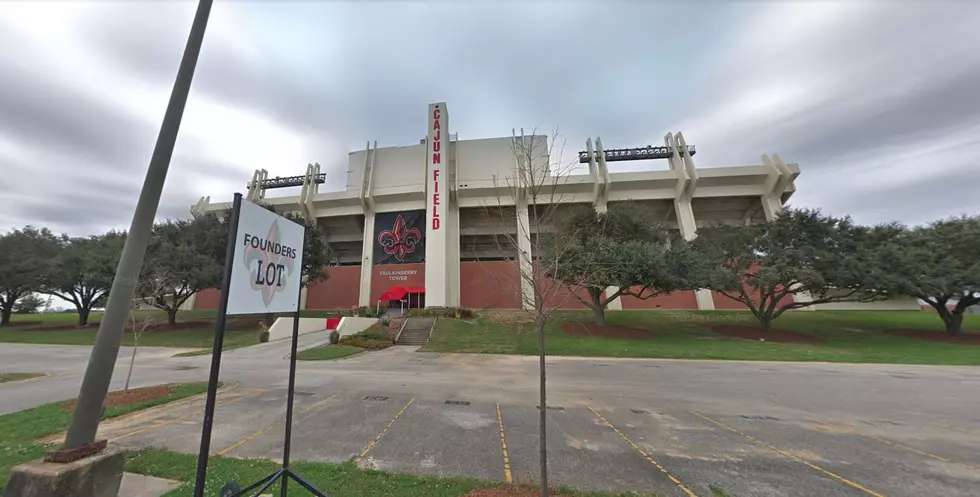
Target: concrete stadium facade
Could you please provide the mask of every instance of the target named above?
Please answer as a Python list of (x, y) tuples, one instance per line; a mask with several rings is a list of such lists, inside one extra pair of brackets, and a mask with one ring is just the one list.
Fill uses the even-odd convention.
[[(346, 187), (341, 191), (319, 192), (320, 165), (308, 165), (307, 173), (292, 185), (302, 187), (299, 196), (267, 197), (265, 187), (280, 179), (269, 180), (265, 171), (256, 171), (249, 185), (248, 198), (302, 214), (323, 228), (337, 257), (327, 271), (330, 279), (305, 290), (304, 309), (334, 309), (376, 305), (381, 301), (411, 301), (412, 307), (523, 308), (531, 301), (527, 284), (521, 285), (521, 265), (517, 249), (530, 253), (534, 235), (528, 228), (528, 201), (517, 179), (521, 154), (514, 150), (528, 150), (547, 170), (555, 159), (549, 155), (548, 137), (515, 135), (497, 138), (461, 140), (449, 132), (449, 114), (445, 103), (429, 104), (426, 136), (419, 144), (379, 148), (376, 142), (349, 154)], [(732, 167), (695, 168), (693, 153), (680, 132), (666, 135), (663, 147), (652, 148), (663, 154), (669, 169), (634, 172), (610, 172), (608, 164), (618, 152), (603, 150), (600, 139), (587, 141), (580, 174), (563, 175), (554, 187), (562, 205), (593, 204), (600, 210), (617, 201), (643, 205), (688, 240), (696, 237), (698, 228), (711, 223), (750, 224), (772, 219), (795, 191), (795, 181), (801, 172), (797, 164), (786, 164), (776, 155), (763, 155), (760, 164)], [(612, 302), (609, 309), (742, 309), (740, 304), (706, 290), (677, 293), (645, 300), (624, 296)], [(198, 293), (192, 306), (197, 309), (216, 308), (219, 292), (210, 290)], [(191, 208), (192, 214), (229, 209), (231, 202), (211, 203), (208, 196)], [(557, 295), (567, 308), (585, 308), (578, 300)], [(519, 247), (495, 242), (503, 234), (518, 240)]]

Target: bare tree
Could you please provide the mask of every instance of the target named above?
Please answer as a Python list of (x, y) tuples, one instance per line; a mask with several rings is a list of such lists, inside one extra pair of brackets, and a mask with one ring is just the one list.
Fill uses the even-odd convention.
[[(124, 388), (124, 390), (128, 390), (130, 385), (131, 377), (134, 367), (139, 345), (139, 339), (144, 331), (145, 331), (157, 321), (154, 315), (146, 312), (140, 313), (142, 307), (145, 299), (137, 298), (132, 303), (126, 325), (126, 329), (133, 335), (133, 349)], [(137, 287), (135, 295), (141, 295), (141, 290), (151, 294), (160, 291), (160, 288), (149, 288), (152, 286), (163, 286), (154, 279), (144, 279), (137, 283)]]
[[(532, 133), (527, 137), (522, 129), (520, 135), (513, 134), (512, 147), (515, 162), (513, 174), (493, 178), (496, 205), (484, 205), (484, 213), (490, 227), (498, 258), (516, 261), (519, 269), (519, 282), (497, 275), (501, 288), (519, 294), (523, 309), (532, 316), (538, 340), (539, 364), (539, 441), (541, 496), (548, 496), (546, 415), (547, 411), (545, 330), (555, 311), (573, 299), (578, 287), (569, 287), (549, 277), (557, 269), (549, 266), (562, 260), (563, 247), (554, 245), (556, 240), (547, 236), (563, 205), (567, 204), (572, 194), (568, 185), (569, 177), (576, 166), (575, 161), (563, 162), (564, 143), (557, 130), (549, 137)], [(551, 255), (546, 259), (537, 257), (545, 250), (546, 244)], [(516, 215), (516, 230), (507, 218)]]

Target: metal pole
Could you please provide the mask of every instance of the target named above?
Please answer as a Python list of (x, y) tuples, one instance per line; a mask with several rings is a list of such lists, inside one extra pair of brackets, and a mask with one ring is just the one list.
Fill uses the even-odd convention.
[(215, 328), (211, 366), (198, 460), (194, 496), (199, 497), (204, 496), (204, 491), (216, 398), (217, 384), (218, 384), (227, 310), (233, 265), (235, 258), (235, 250), (242, 198), (241, 193), (235, 193), (232, 210), (230, 215), (228, 236), (224, 266), (224, 272), (221, 289), (218, 311)]
[[(283, 468), (289, 472), (292, 424), (296, 368), (296, 358), (298, 346), (298, 334), (301, 297), (297, 302), (297, 309), (294, 315), (294, 320), (292, 330), (292, 340), (290, 358), (290, 365), (287, 394), (287, 403), (283, 455)], [(287, 486), (288, 478), (283, 478), (281, 484), (281, 497), (286, 497), (287, 493)], [(296, 261), (301, 264), (303, 261)]]
[(125, 321), (132, 302), (153, 223), (166, 177), (201, 47), (213, 0), (200, 0), (168, 104), (118, 265), (105, 310), (83, 380), (64, 445), (66, 449), (78, 448), (94, 442), (100, 421), (103, 403), (108, 391), (123, 335)]

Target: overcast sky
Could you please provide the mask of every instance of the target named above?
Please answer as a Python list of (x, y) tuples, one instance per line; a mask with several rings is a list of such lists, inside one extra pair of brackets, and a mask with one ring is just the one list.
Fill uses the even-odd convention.
[[(586, 137), (601, 136), (607, 148), (660, 144), (666, 132), (679, 130), (698, 148), (697, 167), (759, 164), (761, 154), (775, 152), (803, 169), (792, 204), (818, 207), (868, 223), (893, 220), (912, 224), (980, 209), (980, 2), (889, 1), (880, 3), (840, 2), (516, 2), (275, 2), (216, 0), (158, 215), (187, 218), (189, 206), (204, 194), (225, 202), (262, 166), (273, 176), (302, 174), (308, 161), (325, 165), (330, 190), (344, 188), (347, 153), (374, 139), (382, 146), (413, 144), (425, 134), (427, 103), (447, 101), (453, 130), (463, 139), (510, 135), (511, 128), (560, 129), (573, 153), (581, 148)], [(0, 9), (0, 231), (33, 223), (78, 236), (128, 226), (193, 16), (196, 3), (153, 1), (66, 2), (5, 0)], [(615, 167), (665, 169), (666, 163), (643, 161)]]

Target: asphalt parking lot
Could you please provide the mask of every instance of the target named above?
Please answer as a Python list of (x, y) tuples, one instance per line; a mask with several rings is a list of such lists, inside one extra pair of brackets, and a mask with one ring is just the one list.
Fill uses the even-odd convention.
[[(818, 415), (792, 409), (750, 408), (734, 413), (669, 401), (662, 404), (642, 400), (634, 405), (604, 405), (585, 399), (548, 408), (549, 472), (552, 484), (599, 490), (631, 490), (671, 496), (712, 496), (715, 488), (731, 496), (980, 496), (980, 428), (910, 420), (899, 413), (862, 419), (851, 415)], [(538, 473), (538, 407), (506, 399), (496, 403), (446, 395), (417, 397), (405, 392), (316, 389), (305, 388), (297, 392), (291, 459), (338, 462), (355, 458), (361, 466), (399, 472), (476, 477), (499, 481), (535, 481)], [(254, 388), (231, 385), (219, 394), (211, 452), (234, 457), (281, 458), (285, 396), (283, 388)], [(191, 453), (197, 452), (203, 400), (198, 398), (104, 423), (101, 432), (116, 443), (131, 447), (160, 447)]]

